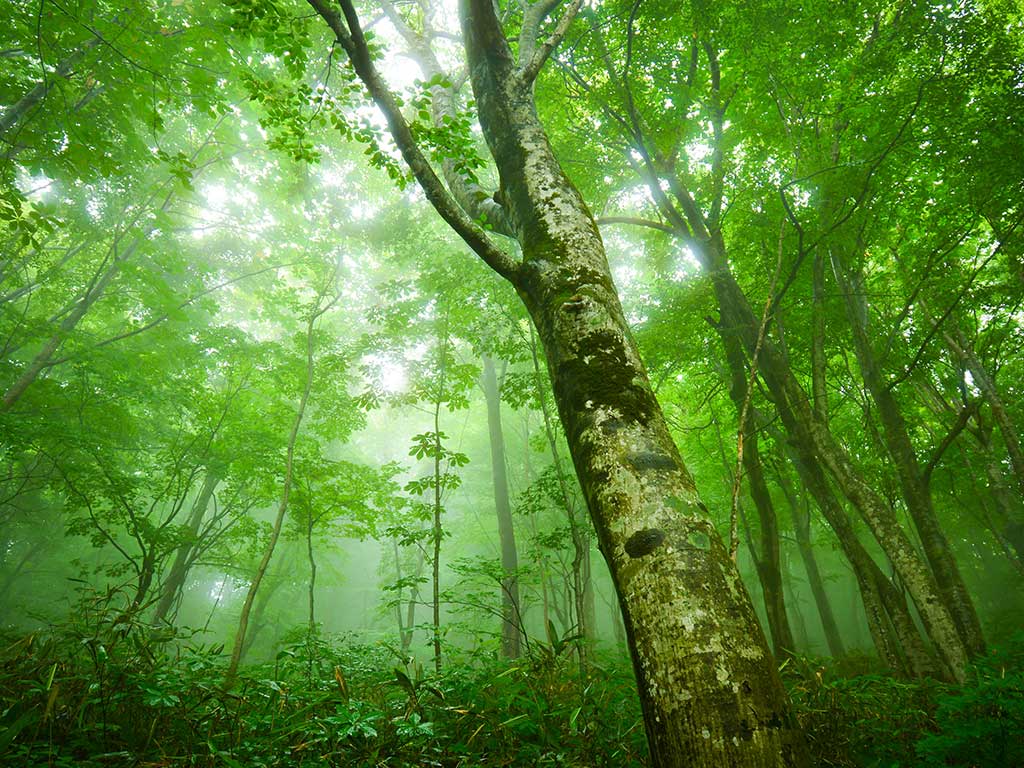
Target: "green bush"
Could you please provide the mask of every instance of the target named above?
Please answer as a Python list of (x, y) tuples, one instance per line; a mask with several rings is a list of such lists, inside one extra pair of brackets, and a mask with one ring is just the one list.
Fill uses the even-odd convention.
[(1006, 768), (1010, 766), (1024, 766), (1024, 634), (1020, 634), (1004, 646), (993, 649), (987, 656), (977, 661), (966, 684), (939, 697), (936, 715), (936, 732), (924, 736), (916, 745), (921, 766), (970, 766), (974, 768)]
[[(526, 656), (507, 662), (482, 652), (451, 660), (440, 675), (429, 674), (385, 645), (359, 643), (350, 638), (325, 638), (298, 627), (273, 661), (245, 668), (233, 687), (224, 687), (224, 649), (200, 644), (197, 637), (153, 629), (129, 612), (115, 610), (113, 596), (95, 597), (76, 621), (35, 636), (0, 639), (0, 765), (93, 768), (121, 765), (269, 768), (415, 766), (573, 766), (631, 768), (646, 765), (646, 742), (632, 670), (623, 655), (594, 653), (581, 679), (576, 638), (531, 640)], [(873, 669), (869, 658), (828, 661), (796, 658), (784, 665), (783, 675), (817, 766), (849, 768), (1007, 768), (1024, 765), (1024, 636), (978, 661), (965, 685), (953, 686), (932, 681), (901, 681), (876, 672), (845, 677), (847, 670)]]

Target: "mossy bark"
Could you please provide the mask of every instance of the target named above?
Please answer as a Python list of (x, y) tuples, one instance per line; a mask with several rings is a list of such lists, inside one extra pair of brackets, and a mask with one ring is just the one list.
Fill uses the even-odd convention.
[(702, 766), (806, 766), (806, 748), (792, 716), (749, 597), (676, 449), (624, 318), (595, 223), (580, 196), (558, 164), (533, 106), (532, 83), (521, 77), (488, 0), (462, 0), (463, 29), (473, 85), (484, 134), (499, 170), (500, 188), (524, 255), (515, 283), (537, 329), (543, 347), (559, 413), (600, 546), (616, 586), (633, 657), (653, 765), (663, 768)]

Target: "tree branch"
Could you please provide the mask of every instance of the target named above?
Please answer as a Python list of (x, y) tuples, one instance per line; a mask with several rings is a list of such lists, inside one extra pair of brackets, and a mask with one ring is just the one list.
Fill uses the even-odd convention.
[[(553, 51), (561, 42), (578, 13), (582, 4), (582, 0), (573, 0), (573, 2), (558, 21), (552, 33), (542, 45), (533, 52), (529, 62), (520, 70), (520, 78), (525, 83), (532, 83)], [(543, 4), (555, 7), (560, 0)]]
[(655, 221), (636, 217), (624, 216), (611, 216), (596, 219), (597, 225), (607, 225), (618, 224), (644, 227), (654, 229), (675, 236), (681, 235), (678, 230), (670, 225)]
[(945, 452), (952, 444), (967, 425), (970, 419), (978, 409), (980, 405), (980, 400), (974, 400), (961, 409), (956, 421), (940, 444), (936, 449), (922, 473), (922, 481), (925, 486), (929, 485), (932, 474)]
[(519, 264), (492, 242), (485, 231), (475, 223), (450, 194), (417, 144), (394, 96), (375, 68), (355, 11), (350, 0), (339, 0), (346, 20), (325, 0), (308, 0), (309, 4), (325, 21), (348, 56), (356, 73), (385, 117), (392, 138), (433, 207), (452, 228), (487, 265), (514, 285), (518, 278)]

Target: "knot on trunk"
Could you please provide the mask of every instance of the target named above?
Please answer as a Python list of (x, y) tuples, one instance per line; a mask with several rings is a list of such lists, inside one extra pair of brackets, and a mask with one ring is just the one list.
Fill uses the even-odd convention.
[(651, 553), (664, 542), (665, 538), (664, 532), (658, 529), (644, 529), (634, 533), (625, 543), (625, 550), (628, 555), (633, 558), (639, 558)]

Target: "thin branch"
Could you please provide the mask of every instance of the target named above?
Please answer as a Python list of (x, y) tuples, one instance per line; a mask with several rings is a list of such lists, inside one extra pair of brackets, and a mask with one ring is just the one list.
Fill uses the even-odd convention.
[(552, 33), (545, 41), (533, 54), (529, 62), (520, 72), (520, 78), (525, 83), (532, 83), (554, 49), (560, 44), (579, 11), (583, 0), (573, 0), (573, 2), (558, 21)]
[(514, 285), (518, 280), (519, 264), (506, 253), (495, 245), (485, 231), (470, 218), (445, 187), (417, 143), (394, 96), (375, 68), (355, 11), (350, 0), (340, 0), (345, 17), (344, 21), (328, 0), (308, 0), (309, 4), (326, 22), (347, 54), (356, 73), (385, 117), (392, 138), (434, 208), (478, 256), (496, 272)]
[[(223, 288), (250, 278), (267, 272), (292, 266), (298, 262), (293, 262), (285, 264), (270, 266), (229, 279), (202, 291), (192, 296), (175, 307), (175, 311), (180, 311), (202, 298)], [(108, 338), (93, 345), (92, 349), (97, 349), (108, 345), (143, 333), (164, 322), (171, 317), (172, 313), (168, 312), (141, 326)], [(73, 358), (73, 354), (61, 358), (49, 361), (44, 367), (52, 367), (66, 362)]]
[(932, 473), (942, 458), (945, 452), (953, 443), (966, 426), (971, 418), (980, 406), (981, 400), (974, 400), (961, 409), (956, 421), (935, 451), (922, 472), (922, 481), (925, 486), (929, 485)]
[(679, 236), (679, 231), (670, 225), (664, 223), (642, 218), (626, 216), (610, 216), (608, 217), (601, 217), (596, 220), (597, 225), (612, 225), (617, 224), (644, 227), (654, 229), (675, 236)]

